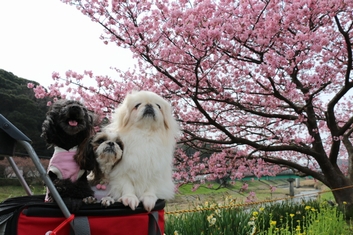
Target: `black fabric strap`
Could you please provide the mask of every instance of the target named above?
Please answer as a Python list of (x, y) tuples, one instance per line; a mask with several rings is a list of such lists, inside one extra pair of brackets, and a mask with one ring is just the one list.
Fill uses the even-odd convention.
[(84, 216), (78, 216), (77, 218), (76, 216), (71, 225), (70, 234), (71, 235), (91, 235), (89, 221), (88, 222), (88, 217)]
[(158, 211), (153, 211), (149, 213), (149, 222), (148, 231), (148, 235), (162, 235), (160, 227), (158, 223)]
[(0, 225), (1, 227), (4, 223), (5, 225), (7, 221), (13, 216), (14, 212), (10, 212), (10, 213), (2, 215), (0, 215)]

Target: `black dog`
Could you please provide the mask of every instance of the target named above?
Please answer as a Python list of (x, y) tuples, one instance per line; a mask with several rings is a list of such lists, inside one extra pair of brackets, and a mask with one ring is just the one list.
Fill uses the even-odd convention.
[[(93, 170), (97, 163), (94, 157), (84, 155), (83, 150), (94, 133), (93, 121), (93, 117), (84, 105), (77, 101), (69, 100), (59, 100), (52, 105), (47, 113), (46, 118), (42, 125), (42, 135), (46, 140), (47, 144), (55, 149), (53, 156), (50, 161), (48, 168), (48, 174), (69, 209), (76, 212), (82, 204), (83, 200), (90, 202), (94, 201), (93, 192), (87, 180), (87, 171)], [(54, 201), (48, 189), (45, 201)]]

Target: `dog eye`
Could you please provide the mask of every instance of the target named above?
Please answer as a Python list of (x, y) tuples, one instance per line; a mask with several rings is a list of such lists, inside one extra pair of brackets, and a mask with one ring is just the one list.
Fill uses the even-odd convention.
[(155, 104), (157, 105), (160, 110), (161, 108), (162, 107), (158, 104)]
[(100, 144), (104, 142), (106, 140), (103, 138), (101, 138), (97, 140), (96, 143)]
[(141, 104), (142, 103), (139, 103), (135, 105), (136, 110)]
[(123, 145), (121, 141), (122, 140), (117, 140), (115, 143), (119, 146), (122, 151), (123, 149)]

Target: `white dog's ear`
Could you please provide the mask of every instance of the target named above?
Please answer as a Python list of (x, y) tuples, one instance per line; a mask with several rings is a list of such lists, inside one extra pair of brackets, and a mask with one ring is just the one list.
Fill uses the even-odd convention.
[(121, 104), (116, 111), (115, 117), (116, 117), (117, 122), (117, 126), (120, 128), (124, 127), (128, 124), (130, 117), (130, 111), (128, 109), (127, 105)]
[(128, 123), (130, 118), (130, 112), (125, 108), (124, 116), (123, 114), (122, 117), (122, 124), (124, 128)]
[(171, 127), (171, 121), (173, 121), (173, 119), (171, 113), (171, 107), (170, 109), (169, 104), (163, 106), (168, 107), (164, 110), (163, 114), (164, 118), (164, 123), (165, 129), (170, 129)]
[(164, 125), (166, 129), (170, 131), (170, 133), (172, 133), (176, 135), (179, 135), (177, 134), (179, 131), (179, 127), (177, 122), (174, 118), (172, 114), (172, 108), (169, 102), (165, 101), (164, 106), (163, 112), (164, 120)]

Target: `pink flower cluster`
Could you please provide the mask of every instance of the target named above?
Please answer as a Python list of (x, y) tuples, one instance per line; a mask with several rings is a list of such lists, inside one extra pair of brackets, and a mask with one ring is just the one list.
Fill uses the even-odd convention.
[[(320, 172), (320, 167), (326, 166), (329, 155), (331, 160), (348, 157), (347, 133), (351, 133), (353, 107), (352, 96), (349, 92), (352, 88), (351, 69), (351, 57), (353, 9), (353, 1), (340, 0), (334, 1), (289, 0), (277, 1), (248, 0), (244, 1), (134, 1), (81, 0), (75, 5), (81, 12), (103, 27), (101, 39), (105, 43), (113, 43), (117, 46), (130, 49), (137, 61), (136, 68), (123, 72), (117, 69), (117, 79), (95, 74), (91, 71), (78, 72), (69, 70), (63, 75), (55, 72), (51, 75), (54, 82), (48, 89), (28, 83), (29, 88), (33, 89), (37, 98), (45, 97), (78, 99), (83, 101), (101, 117), (108, 117), (112, 111), (122, 100), (127, 92), (134, 89), (144, 89), (154, 91), (170, 100), (183, 131), (181, 142), (191, 145), (194, 150), (187, 153), (181, 149), (176, 150), (174, 179), (178, 182), (203, 182), (217, 180), (238, 180), (249, 175), (255, 176), (274, 175), (283, 170), (282, 166), (303, 170), (308, 174), (320, 173), (317, 177), (325, 178)], [(61, 0), (66, 3), (71, 1)]]

